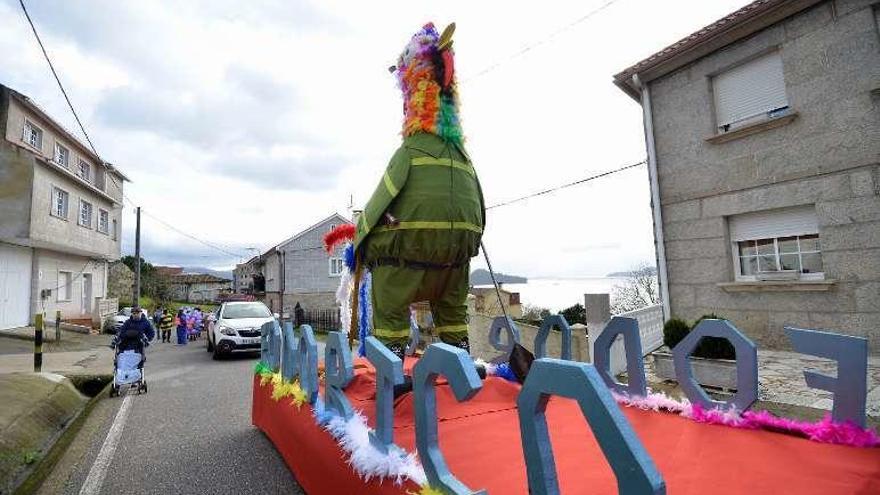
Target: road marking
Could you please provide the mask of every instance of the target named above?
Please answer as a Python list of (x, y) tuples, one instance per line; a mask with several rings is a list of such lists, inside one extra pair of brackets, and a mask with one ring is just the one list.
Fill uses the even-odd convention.
[(114, 419), (114, 421), (80, 491), (80, 495), (95, 495), (99, 494), (108, 469), (111, 463), (119, 442), (131, 403), (131, 396), (127, 395), (122, 399), (122, 404)]

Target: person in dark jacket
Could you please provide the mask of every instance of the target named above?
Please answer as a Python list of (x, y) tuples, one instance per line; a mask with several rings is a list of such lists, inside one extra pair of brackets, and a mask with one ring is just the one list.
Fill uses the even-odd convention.
[(152, 341), (155, 336), (154, 328), (148, 319), (143, 313), (141, 307), (135, 306), (132, 310), (130, 318), (123, 323), (117, 334), (117, 338), (120, 352), (131, 348), (143, 354), (143, 341)]

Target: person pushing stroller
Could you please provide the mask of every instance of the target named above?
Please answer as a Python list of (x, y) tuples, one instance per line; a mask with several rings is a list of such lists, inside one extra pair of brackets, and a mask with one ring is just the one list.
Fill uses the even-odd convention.
[(152, 341), (155, 337), (155, 331), (152, 324), (143, 314), (142, 309), (138, 306), (134, 306), (132, 310), (130, 318), (123, 323), (116, 335), (116, 343), (118, 352), (123, 352), (127, 350), (134, 350), (143, 354), (144, 343)]
[(155, 331), (148, 318), (143, 313), (140, 307), (136, 306), (132, 309), (131, 317), (123, 323), (113, 341), (113, 346), (115, 350), (114, 363), (114, 378), (110, 395), (119, 395), (122, 386), (135, 387), (139, 392), (147, 392), (146, 383), (143, 374), (143, 366), (146, 360), (144, 350), (155, 337)]

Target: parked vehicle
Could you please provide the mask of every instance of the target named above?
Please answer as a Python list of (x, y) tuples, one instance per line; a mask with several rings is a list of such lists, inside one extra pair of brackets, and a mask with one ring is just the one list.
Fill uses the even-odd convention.
[(259, 351), (261, 344), (261, 328), (264, 323), (275, 321), (277, 317), (261, 302), (223, 302), (216, 312), (215, 321), (209, 325), (206, 339), (208, 352), (213, 352), (213, 359), (218, 359), (222, 356), (239, 351)]
[(116, 315), (112, 317), (112, 325), (109, 327), (112, 328), (112, 333), (116, 334), (124, 323), (131, 317), (132, 307), (124, 307), (120, 309)]

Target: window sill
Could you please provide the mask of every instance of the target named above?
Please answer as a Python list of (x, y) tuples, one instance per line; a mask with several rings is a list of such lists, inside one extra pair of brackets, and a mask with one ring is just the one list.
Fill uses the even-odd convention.
[(67, 217), (65, 217), (52, 213), (50, 213), (50, 217), (61, 220), (66, 222), (69, 221)]
[(725, 292), (820, 292), (832, 290), (838, 281), (835, 280), (793, 280), (789, 281), (742, 281), (715, 284)]
[(788, 112), (790, 113), (763, 121), (729, 131), (729, 132), (718, 134), (705, 138), (705, 141), (714, 144), (719, 144), (734, 140), (768, 130), (784, 126), (790, 123), (797, 118), (798, 112)]

